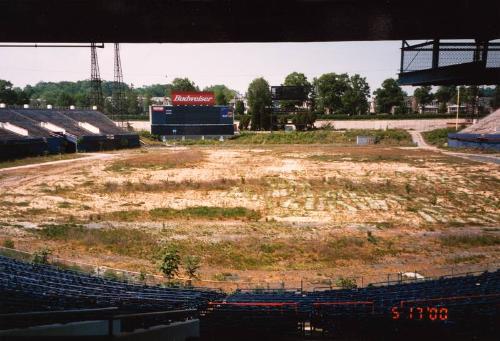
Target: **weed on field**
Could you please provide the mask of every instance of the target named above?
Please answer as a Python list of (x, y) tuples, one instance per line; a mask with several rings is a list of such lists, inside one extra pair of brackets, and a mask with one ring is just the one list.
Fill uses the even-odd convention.
[(197, 207), (189, 207), (184, 209), (162, 208), (156, 208), (148, 211), (136, 210), (115, 211), (99, 215), (92, 215), (88, 218), (91, 220), (105, 220), (128, 221), (159, 221), (177, 219), (196, 219), (219, 220), (258, 220), (261, 216), (259, 212), (242, 207), (213, 207), (199, 206)]
[(462, 235), (453, 235), (441, 237), (440, 241), (443, 246), (452, 247), (472, 247), (493, 246), (500, 245), (500, 237), (498, 236), (488, 234), (474, 235), (464, 234)]
[(131, 156), (124, 160), (115, 161), (104, 170), (112, 172), (129, 172), (135, 169), (139, 169), (162, 170), (174, 168), (187, 167), (200, 163), (204, 160), (204, 154), (200, 151), (177, 151), (179, 152), (167, 153), (144, 153)]

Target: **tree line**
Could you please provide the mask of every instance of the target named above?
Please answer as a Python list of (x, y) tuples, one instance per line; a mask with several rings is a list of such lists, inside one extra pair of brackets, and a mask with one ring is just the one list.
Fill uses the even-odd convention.
[[(293, 123), (305, 128), (312, 125), (317, 115), (363, 115), (369, 113), (370, 88), (365, 78), (358, 74), (350, 75), (346, 73), (326, 73), (309, 81), (303, 73), (293, 72), (286, 76), (282, 84), (288, 86), (300, 86), (304, 88), (307, 96), (307, 101), (281, 101), (277, 103), (272, 101), (269, 82), (263, 78), (254, 79), (249, 85), (246, 94), (248, 111), (243, 101), (236, 101), (235, 112), (244, 128), (251, 125), (252, 129), (270, 129), (274, 124), (282, 127), (291, 119)], [(10, 105), (19, 105), (28, 104), (32, 107), (44, 107), (48, 104), (58, 107), (68, 107), (72, 105), (79, 107), (90, 107), (90, 81), (86, 80), (73, 82), (66, 81), (58, 82), (40, 82), (34, 85), (28, 85), (23, 88), (15, 87), (8, 80), (0, 80), (0, 102)], [(172, 91), (211, 91), (215, 93), (216, 105), (226, 105), (237, 96), (238, 92), (222, 84), (209, 86), (202, 89), (188, 78), (176, 78), (169, 84), (154, 84), (140, 87), (124, 84), (124, 114), (129, 116), (146, 115), (152, 98), (157, 97), (170, 97)], [(377, 113), (391, 113), (402, 114), (411, 113), (411, 109), (407, 105), (407, 95), (395, 79), (389, 78), (384, 81), (381, 86), (373, 92)], [(441, 86), (433, 93), (431, 87), (426, 86), (415, 89), (414, 97), (422, 112), (434, 99), (439, 102), (439, 112), (445, 112), (447, 103), (456, 103), (458, 92), (457, 86)], [(500, 107), (500, 88), (480, 88), (476, 86), (460, 87), (461, 103), (473, 107), (477, 106), (477, 99), (482, 96), (493, 98), (491, 104), (494, 109)], [(103, 111), (111, 113), (111, 101), (113, 90), (113, 82), (104, 80), (101, 84), (105, 101)], [(280, 112), (291, 112), (289, 116), (273, 116), (273, 107), (279, 107)]]
[[(27, 85), (23, 88), (18, 87), (14, 87), (10, 81), (0, 79), (0, 103), (4, 103), (8, 105), (21, 105), (28, 104), (34, 108), (44, 108), (49, 104), (55, 107), (67, 108), (71, 105), (82, 108), (89, 107), (92, 105), (89, 98), (91, 85), (90, 81), (86, 80), (73, 82), (66, 81), (58, 82), (40, 82), (34, 85)], [(149, 106), (153, 97), (170, 97), (172, 91), (200, 91), (200, 88), (192, 81), (187, 78), (175, 78), (170, 84), (155, 84), (134, 88), (133, 85), (123, 84), (124, 100), (124, 115), (135, 116), (147, 114)], [(214, 92), (217, 105), (226, 105), (236, 96), (237, 92), (224, 85), (213, 85), (204, 88), (201, 90)], [(104, 99), (105, 98), (103, 110), (108, 113), (112, 112), (111, 100), (113, 95), (113, 88), (114, 82), (110, 81), (102, 81), (101, 85)]]

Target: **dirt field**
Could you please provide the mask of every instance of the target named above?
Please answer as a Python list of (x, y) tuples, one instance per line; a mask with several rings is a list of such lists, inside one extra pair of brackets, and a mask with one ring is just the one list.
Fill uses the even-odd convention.
[(385, 274), (418, 270), (425, 274), (438, 267), (481, 265), (497, 262), (500, 258), (500, 168), (496, 165), (481, 164), (416, 148), (392, 147), (336, 147), (325, 145), (276, 145), (272, 146), (197, 146), (116, 152), (112, 158), (0, 172), (0, 241), (12, 240), (16, 248), (33, 251), (47, 246), (59, 257), (132, 270), (157, 273), (159, 255), (165, 246), (175, 245), (183, 257), (190, 254), (201, 256), (200, 279), (274, 284), (285, 281), (288, 286), (299, 286), (301, 279), (312, 286), (328, 284), (340, 276), (355, 277), (364, 281), (384, 280)]

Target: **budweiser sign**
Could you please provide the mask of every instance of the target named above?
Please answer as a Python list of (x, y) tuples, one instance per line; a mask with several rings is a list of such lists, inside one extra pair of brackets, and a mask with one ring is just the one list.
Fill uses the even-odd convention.
[(215, 105), (215, 97), (214, 93), (210, 92), (172, 92), (171, 97), (172, 95), (172, 101), (173, 105), (202, 105), (211, 106)]

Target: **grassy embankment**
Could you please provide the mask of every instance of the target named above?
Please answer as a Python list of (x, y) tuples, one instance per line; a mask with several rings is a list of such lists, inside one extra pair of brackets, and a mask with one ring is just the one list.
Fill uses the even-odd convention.
[(244, 145), (287, 144), (327, 144), (352, 145), (356, 143), (356, 136), (371, 136), (375, 138), (377, 144), (395, 146), (413, 146), (411, 137), (405, 130), (351, 130), (345, 131), (315, 130), (317, 131), (295, 132), (285, 132), (281, 131), (270, 133), (244, 132), (229, 139), (224, 141), (214, 140), (187, 140), (183, 141), (177, 140), (176, 143), (184, 145)]

